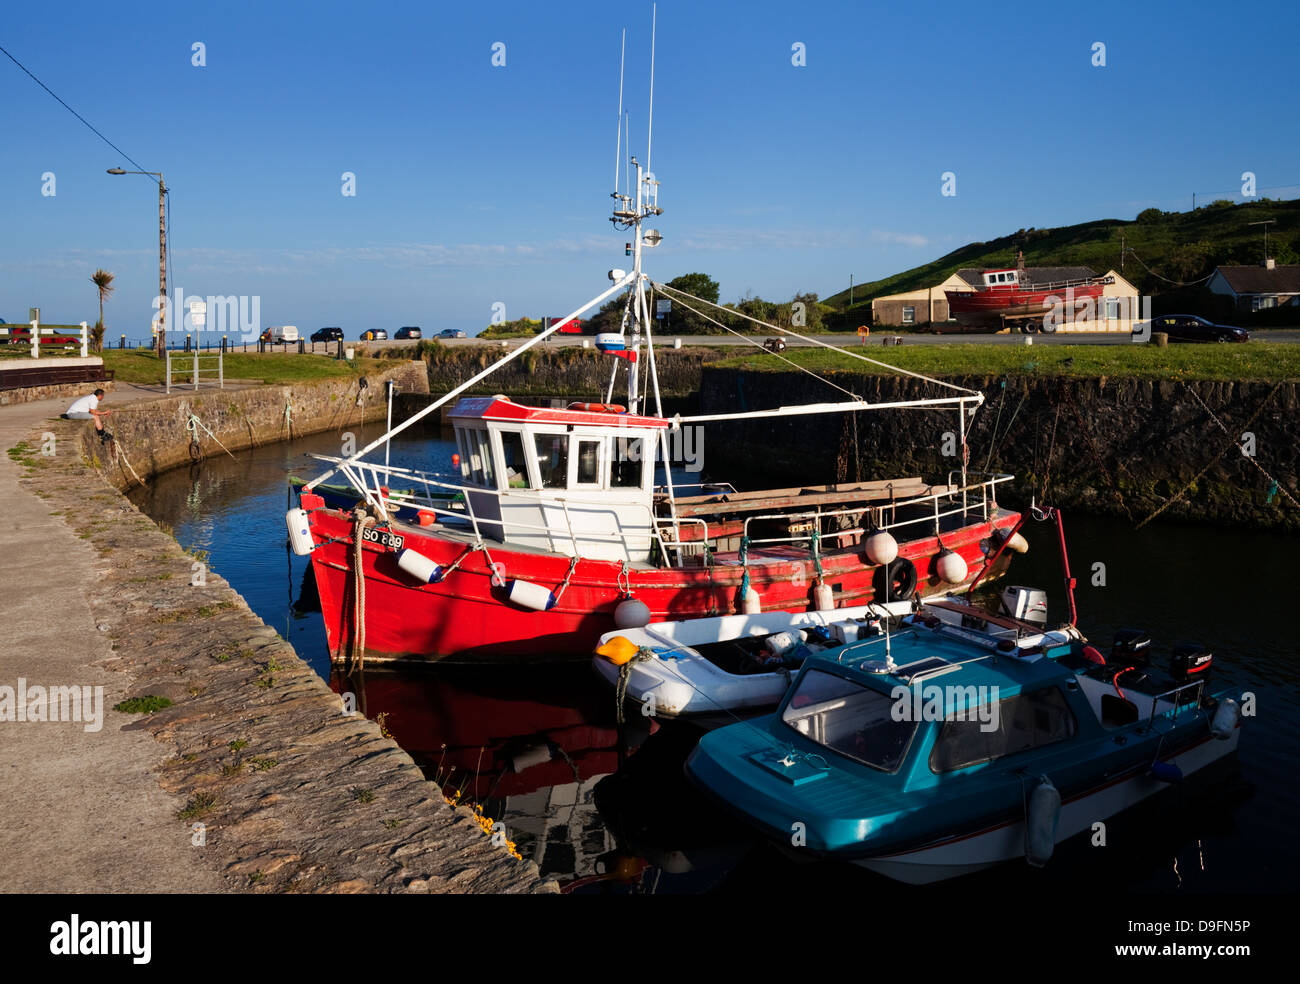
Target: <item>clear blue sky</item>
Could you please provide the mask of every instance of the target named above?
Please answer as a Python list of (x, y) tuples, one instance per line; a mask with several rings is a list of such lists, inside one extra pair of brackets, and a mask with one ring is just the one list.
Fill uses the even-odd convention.
[[(311, 3), (150, 4), (118, 3), (9, 4), (0, 27), (0, 43), (138, 163), (164, 173), (173, 193), (173, 284), (191, 294), (260, 295), (262, 324), (341, 325), (350, 337), (369, 326), (482, 329), (498, 301), (510, 318), (565, 313), (606, 286), (604, 270), (623, 263), (623, 236), (606, 221), (613, 179), (620, 27), (628, 27), (627, 87), (634, 151), (645, 157), (650, 3)], [(1295, 125), (1300, 5), (1288, 3), (1025, 4), (701, 3), (659, 2), (652, 167), (661, 182), (663, 245), (649, 254), (651, 275), (668, 278), (698, 269), (720, 280), (724, 301), (752, 293), (780, 301), (801, 290), (826, 294), (928, 261), (974, 239), (1104, 217), (1131, 218), (1142, 208), (1187, 209), (1192, 197), (1239, 197), (1242, 171), (1255, 171), (1261, 195), (1300, 196), (1300, 134)], [(35, 304), (48, 322), (94, 321), (97, 301), (88, 277), (100, 265), (117, 275), (118, 290), (105, 311), (110, 334), (146, 335), (157, 280), (156, 193), (145, 177), (108, 177), (106, 167), (132, 166), (1, 56), (0, 317), (21, 321)], [(940, 196), (942, 172), (957, 174), (957, 197)], [(342, 172), (356, 172), (357, 196), (340, 195)], [(207, 67), (191, 66), (193, 42), (205, 43)], [(506, 67), (491, 66), (491, 45), (506, 44)], [(1093, 42), (1106, 44), (1106, 67), (1091, 65)], [(791, 65), (793, 43), (806, 45), (806, 67)], [(45, 171), (56, 174), (56, 196), (40, 194)]]

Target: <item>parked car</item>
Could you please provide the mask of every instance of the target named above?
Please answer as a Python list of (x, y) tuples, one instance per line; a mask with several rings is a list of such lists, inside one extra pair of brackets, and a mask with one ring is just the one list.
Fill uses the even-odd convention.
[(330, 326), (321, 328), (311, 334), (310, 341), (315, 342), (326, 342), (342, 340), (344, 336), (341, 328), (336, 326)]
[(1216, 324), (1198, 316), (1174, 314), (1153, 318), (1149, 323), (1150, 331), (1167, 333), (1171, 341), (1208, 342), (1247, 342), (1250, 337), (1248, 331), (1242, 328)]
[(457, 329), (451, 329), (449, 328), (439, 331), (436, 337), (442, 339), (453, 339), (466, 338), (467, 336), (465, 331)]
[(298, 343), (299, 339), (299, 333), (296, 326), (271, 326), (264, 330), (260, 337), (260, 341), (278, 344)]
[(361, 333), (360, 340), (365, 341), (388, 340), (388, 335), (385, 329), (369, 329)]
[(422, 338), (421, 328), (417, 326), (404, 326), (395, 331), (395, 339), (418, 339)]
[[(27, 324), (13, 324), (0, 322), (6, 334), (0, 336), (0, 344), (31, 345), (31, 327)], [(80, 335), (71, 335), (59, 333), (49, 335), (41, 334), (40, 345), (59, 346), (80, 346)]]

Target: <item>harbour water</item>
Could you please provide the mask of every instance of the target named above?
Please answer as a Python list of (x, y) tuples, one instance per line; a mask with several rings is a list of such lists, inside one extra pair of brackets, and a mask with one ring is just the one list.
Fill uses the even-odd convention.
[[(628, 725), (616, 726), (613, 697), (579, 652), (571, 663), (529, 667), (442, 666), (416, 672), (367, 671), (361, 679), (331, 679), (336, 690), (355, 693), (362, 711), (382, 723), (446, 793), (482, 805), (486, 814), (504, 823), (511, 841), (569, 892), (672, 892), (906, 888), (854, 868), (788, 857), (709, 804), (683, 778), (681, 766), (698, 734), (691, 725), (660, 723), (634, 715)], [(1300, 669), (1284, 621), (1291, 589), (1275, 572), (1287, 570), (1296, 542), (1275, 534), (1197, 526), (1153, 525), (1136, 532), (1125, 522), (1069, 514), (1066, 520), (1082, 630), (1104, 651), (1116, 627), (1148, 629), (1160, 654), (1182, 639), (1201, 641), (1215, 654), (1214, 675), (1255, 694), (1257, 715), (1246, 720), (1238, 757), (1218, 773), (1188, 781), (1108, 824), (1104, 848), (1079, 839), (1062, 846), (1044, 871), (1014, 863), (949, 884), (953, 890), (1062, 892), (1079, 889), (1167, 892), (1291, 891), (1300, 865), (1294, 830), (1300, 819), (1300, 796), (1292, 780), (1300, 730)], [(209, 460), (164, 474), (131, 494), (135, 503), (190, 550), (201, 550), (268, 624), (280, 631), (324, 678), (331, 672), (307, 560), (288, 551), (283, 521), (290, 475), (313, 477), (321, 468), (306, 453), (338, 454), (341, 435), (328, 433)], [(1030, 524), (1030, 553), (1015, 560), (1010, 580), (1047, 588), (1053, 617), (1065, 612), (1054, 527)], [(391, 449), (393, 463), (450, 472), (453, 444), (435, 431), (398, 436)], [(358, 447), (382, 430), (354, 430)]]

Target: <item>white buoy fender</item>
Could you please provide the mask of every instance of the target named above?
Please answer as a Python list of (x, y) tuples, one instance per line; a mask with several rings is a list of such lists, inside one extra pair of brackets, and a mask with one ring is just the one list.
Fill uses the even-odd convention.
[(1031, 866), (1042, 867), (1050, 860), (1054, 847), (1061, 806), (1060, 793), (1046, 776), (1042, 776), (1030, 796), (1027, 809), (1026, 826), (1026, 859)]
[(404, 548), (397, 554), (397, 564), (406, 573), (415, 579), (424, 583), (436, 583), (442, 580), (442, 568), (427, 557), (409, 548)]
[(1006, 539), (1006, 548), (1018, 554), (1025, 554), (1028, 550), (1028, 542), (1019, 532), (1011, 533), (1007, 530), (998, 530), (995, 534), (999, 544)]
[(540, 611), (549, 610), (555, 603), (554, 597), (549, 590), (535, 583), (516, 579), (508, 581), (507, 595), (511, 603), (522, 607)]
[(945, 549), (936, 557), (936, 571), (942, 580), (950, 584), (959, 584), (966, 580), (968, 572), (968, 567), (965, 560), (956, 552)]
[(1211, 733), (1216, 739), (1225, 740), (1230, 738), (1238, 725), (1240, 718), (1240, 708), (1236, 700), (1225, 698), (1220, 701), (1211, 725)]
[(766, 641), (767, 648), (776, 656), (782, 656), (791, 651), (802, 642), (802, 635), (796, 630), (779, 632), (769, 636)]
[(635, 598), (627, 598), (617, 605), (614, 614), (615, 623), (618, 628), (623, 629), (641, 628), (649, 623), (651, 616), (648, 606), (643, 602)]
[(742, 614), (761, 614), (761, 602), (758, 594), (751, 586), (745, 593), (742, 600)]
[(864, 541), (864, 551), (867, 558), (872, 564), (883, 565), (891, 563), (898, 557), (898, 544), (894, 537), (885, 530), (876, 530), (868, 535)]
[(829, 611), (834, 610), (835, 606), (834, 595), (832, 587), (824, 582), (816, 585), (813, 592), (815, 609), (819, 611)]
[(293, 508), (286, 511), (286, 523), (291, 546), (294, 553), (299, 556), (305, 556), (310, 554), (314, 548), (314, 542), (310, 532), (308, 516), (305, 510), (301, 508)]

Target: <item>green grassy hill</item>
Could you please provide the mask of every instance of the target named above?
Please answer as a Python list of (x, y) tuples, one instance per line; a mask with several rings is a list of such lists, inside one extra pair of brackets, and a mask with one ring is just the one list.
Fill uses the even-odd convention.
[(1263, 227), (1248, 224), (1273, 218), (1277, 222), (1269, 227), (1269, 251), (1280, 264), (1300, 262), (1300, 200), (1278, 201), (1263, 199), (1241, 205), (1221, 200), (1188, 212), (1165, 213), (1151, 208), (1134, 220), (1104, 219), (1053, 229), (1023, 229), (991, 241), (968, 244), (930, 263), (879, 280), (853, 287), (853, 306), (849, 309), (847, 289), (822, 300), (840, 312), (855, 312), (847, 320), (859, 324), (875, 297), (934, 286), (961, 268), (1015, 266), (1017, 250), (1023, 250), (1026, 266), (1088, 266), (1100, 274), (1112, 268), (1120, 270), (1121, 236), (1130, 252), (1123, 265), (1123, 274), (1142, 294), (1155, 296), (1180, 290), (1172, 281), (1189, 284), (1209, 275), (1218, 264), (1258, 264), (1263, 258)]

